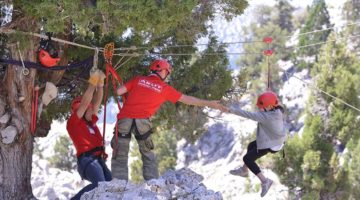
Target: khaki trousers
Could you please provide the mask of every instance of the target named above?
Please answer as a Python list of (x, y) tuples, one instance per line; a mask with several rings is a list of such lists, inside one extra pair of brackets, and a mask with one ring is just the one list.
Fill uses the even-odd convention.
[[(153, 142), (149, 133), (152, 129), (152, 125), (149, 119), (136, 119), (126, 118), (118, 121), (118, 144), (116, 153), (116, 157), (112, 157), (111, 167), (112, 175), (115, 178), (126, 180), (128, 180), (128, 157), (132, 132), (137, 140), (141, 157), (143, 164), (143, 176), (145, 180), (155, 179), (159, 177), (159, 175), (157, 163), (156, 156), (153, 150), (154, 148)], [(114, 147), (116, 140), (114, 135), (111, 141), (111, 146)]]

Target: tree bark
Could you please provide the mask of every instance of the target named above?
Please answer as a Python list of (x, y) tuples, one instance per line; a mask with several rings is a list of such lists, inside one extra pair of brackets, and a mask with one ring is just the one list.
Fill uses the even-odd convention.
[[(65, 71), (47, 72), (43, 72), (39, 73), (36, 69), (30, 69), (30, 74), (25, 76), (22, 73), (23, 66), (8, 65), (6, 69), (4, 79), (0, 81), (0, 200), (17, 200), (36, 199), (32, 193), (31, 180), (32, 160), (34, 136), (32, 135), (30, 130), (32, 102), (34, 98), (33, 95), (35, 79), (38, 78), (43, 82), (50, 81), (56, 84), (60, 81)], [(9, 27), (13, 29), (31, 32), (35, 32), (39, 29), (36, 19), (29, 18), (19, 13), (19, 16), (15, 15)], [(39, 45), (39, 38), (29, 37), (26, 49), (20, 50), (24, 60), (33, 62), (37, 62), (37, 49)], [(50, 128), (51, 120), (41, 119), (37, 120), (37, 127), (34, 135), (44, 137), (46, 136)], [(8, 45), (11, 51), (12, 59), (17, 60), (21, 60), (16, 45)], [(66, 58), (62, 58), (60, 65), (67, 65), (68, 59)], [(67, 49), (66, 44), (61, 53), (60, 51), (60, 56), (64, 55)], [(39, 102), (41, 101), (42, 89), (39, 94)], [(19, 97), (25, 97), (24, 100), (19, 101)], [(38, 113), (38, 119), (41, 113)], [(69, 23), (70, 28), (72, 23)]]
[[(0, 144), (0, 199), (10, 199), (14, 200), (29, 199), (34, 199), (31, 184), (31, 170), (33, 147), (33, 137), (30, 132), (31, 108), (32, 95), (34, 87), (34, 79), (36, 74), (36, 70), (32, 69), (29, 75), (25, 76), (22, 73), (22, 67), (9, 65), (6, 70), (4, 79), (0, 85), (0, 112), (0, 116), (9, 115), (8, 120), (3, 120), (3, 122), (0, 126), (1, 139)], [(33, 50), (22, 51), (23, 59), (34, 61), (35, 59), (35, 51)], [(13, 59), (20, 60), (20, 58), (16, 46), (12, 46), (11, 49)], [(8, 130), (13, 130), (16, 136), (12, 139), (7, 137)], [(25, 100), (19, 102), (19, 97), (24, 96)], [(30, 41), (30, 46), (34, 47), (34, 42)]]

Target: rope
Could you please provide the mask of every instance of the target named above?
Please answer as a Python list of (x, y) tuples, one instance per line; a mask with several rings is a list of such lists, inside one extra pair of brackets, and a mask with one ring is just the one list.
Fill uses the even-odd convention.
[[(268, 78), (267, 82), (268, 80), (267, 85), (267, 89), (270, 90), (271, 90), (270, 86), (271, 78), (270, 72), (271, 74), (270, 67), (270, 58), (269, 57), (271, 56), (267, 56), (268, 71), (268, 75), (267, 80)], [(270, 50), (270, 43), (268, 43), (268, 50)]]
[(132, 57), (129, 57), (128, 59), (124, 61), (120, 66), (120, 64), (117, 66), (115, 66), (115, 70), (116, 70), (127, 63), (128, 61), (132, 59)]
[[(10, 34), (13, 33), (19, 33), (23, 34), (37, 37), (46, 39), (50, 38), (46, 35), (44, 35), (36, 33), (29, 32), (17, 31), (10, 29), (0, 29), (0, 33)], [(57, 38), (51, 37), (52, 42), (53, 41), (56, 41), (62, 43), (71, 45), (81, 47), (83, 48), (96, 50), (96, 47), (92, 47), (85, 45), (80, 44), (78, 43), (72, 42)]]
[[(311, 84), (300, 78), (294, 75), (291, 76), (299, 80), (307, 85), (312, 88), (317, 90), (322, 93), (334, 99), (339, 101), (349, 107), (359, 112), (360, 112), (360, 109), (354, 106), (339, 98), (333, 95), (332, 95), (316, 86)], [(290, 73), (286, 72), (286, 70), (281, 70), (286, 74), (292, 75)]]
[(98, 67), (98, 57), (99, 49), (97, 48), (96, 47), (94, 56), (93, 61), (93, 66), (91, 70), (91, 73), (95, 72), (98, 68), (97, 65)]
[[(116, 71), (117, 66), (118, 67), (125, 56), (122, 56), (119, 60), (114, 67)], [(125, 53), (129, 53), (129, 49), (128, 51)]]
[(271, 73), (270, 69), (270, 65), (269, 56), (267, 56), (267, 61), (268, 69), (267, 76), (268, 74), (267, 79), (267, 89), (270, 90), (271, 90), (270, 84), (271, 80), (271, 76), (270, 73)]

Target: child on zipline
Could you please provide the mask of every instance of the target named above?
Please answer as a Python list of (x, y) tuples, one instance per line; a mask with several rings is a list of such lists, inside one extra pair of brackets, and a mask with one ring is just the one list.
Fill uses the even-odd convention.
[(243, 158), (244, 164), (243, 166), (236, 169), (230, 171), (231, 175), (236, 175), (244, 177), (247, 177), (249, 173), (248, 170), (249, 170), (257, 176), (261, 182), (262, 189), (261, 193), (261, 197), (265, 196), (271, 186), (273, 182), (271, 179), (265, 177), (258, 166), (255, 161), (259, 158), (264, 156), (268, 153), (276, 153), (282, 149), (286, 138), (286, 133), (283, 118), (283, 114), (284, 110), (282, 106), (279, 105), (277, 97), (275, 93), (268, 91), (260, 95), (257, 100), (257, 104), (256, 104), (260, 111), (256, 112), (250, 112), (242, 110), (238, 105), (231, 105), (226, 111), (258, 122), (256, 134), (256, 140), (249, 143), (247, 148), (247, 152)]

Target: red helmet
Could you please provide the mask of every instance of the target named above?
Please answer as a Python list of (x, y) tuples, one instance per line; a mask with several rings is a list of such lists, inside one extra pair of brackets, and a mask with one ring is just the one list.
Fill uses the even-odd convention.
[(55, 58), (51, 56), (48, 52), (43, 49), (40, 49), (39, 54), (38, 52), (39, 61), (42, 65), (48, 67), (52, 67), (56, 65), (60, 60), (60, 58), (56, 57)]
[(164, 69), (168, 71), (170, 74), (172, 69), (172, 68), (170, 64), (166, 61), (168, 60), (162, 59), (158, 59), (154, 61), (153, 62), (150, 66), (150, 70), (153, 71), (159, 71)]
[[(82, 99), (82, 96), (77, 96), (79, 97), (74, 98), (72, 102), (71, 103), (71, 110), (73, 114), (79, 107)], [(88, 108), (92, 107), (94, 105), (90, 104)]]
[(256, 106), (257, 105), (260, 108), (265, 108), (269, 106), (277, 106), (278, 104), (278, 100), (277, 96), (274, 92), (268, 91), (263, 93), (258, 97), (257, 102)]

